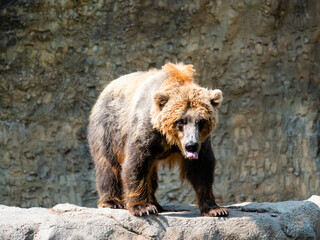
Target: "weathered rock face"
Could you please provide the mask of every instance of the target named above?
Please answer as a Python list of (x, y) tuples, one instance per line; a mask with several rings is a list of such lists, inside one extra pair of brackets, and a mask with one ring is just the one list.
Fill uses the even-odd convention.
[(320, 196), (314, 196), (306, 201), (296, 201), (273, 203), (245, 203), (229, 207), (230, 216), (223, 218), (201, 217), (199, 211), (194, 206), (186, 205), (172, 205), (165, 207), (168, 211), (155, 216), (135, 217), (125, 210), (86, 208), (68, 204), (59, 204), (51, 209), (37, 208), (25, 209), (0, 205), (0, 239), (118, 239), (235, 239), (239, 240), (262, 239), (320, 239)]
[[(201, 85), (223, 90), (225, 99), (220, 112), (220, 121), (213, 137), (213, 142), (217, 163), (214, 190), (220, 203), (231, 203), (241, 201), (273, 201), (304, 198), (320, 191), (320, 51), (319, 47), (320, 33), (320, 2), (316, 0), (300, 1), (260, 0), (242, 1), (205, 1), (183, 2), (161, 1), (119, 1), (55, 0), (13, 1), (1, 1), (0, 24), (0, 203), (27, 207), (34, 206), (53, 206), (58, 203), (67, 202), (85, 206), (95, 206), (97, 198), (95, 190), (93, 165), (90, 157), (86, 140), (87, 117), (99, 93), (107, 82), (123, 74), (161, 66), (168, 61), (181, 61), (194, 64)], [(167, 170), (160, 171), (160, 186), (158, 195), (162, 203), (172, 202), (189, 203), (193, 201), (193, 191), (187, 187), (180, 188), (176, 168), (172, 173)]]

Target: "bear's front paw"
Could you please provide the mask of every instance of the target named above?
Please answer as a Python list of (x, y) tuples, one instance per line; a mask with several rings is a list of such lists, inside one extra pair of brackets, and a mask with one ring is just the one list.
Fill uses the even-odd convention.
[(228, 216), (229, 212), (227, 209), (228, 208), (220, 207), (215, 207), (217, 208), (212, 208), (207, 211), (203, 212), (202, 211), (202, 216), (219, 217), (223, 217)]
[(108, 200), (110, 201), (105, 201), (101, 202), (98, 204), (98, 208), (107, 208), (122, 209), (124, 208), (124, 204), (123, 206), (122, 202), (114, 200)]
[(156, 206), (152, 204), (143, 204), (139, 205), (131, 206), (127, 208), (130, 212), (132, 215), (136, 216), (140, 216), (153, 214), (158, 215), (158, 211)]

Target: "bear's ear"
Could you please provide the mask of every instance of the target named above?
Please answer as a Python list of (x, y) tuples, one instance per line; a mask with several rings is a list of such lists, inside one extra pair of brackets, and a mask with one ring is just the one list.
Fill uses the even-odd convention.
[(213, 107), (219, 107), (223, 99), (222, 95), (222, 91), (218, 89), (213, 90), (209, 91), (211, 92), (210, 101)]
[(153, 98), (156, 105), (159, 108), (160, 112), (168, 101), (169, 99), (169, 95), (165, 92), (157, 92), (156, 94), (155, 92), (154, 98)]

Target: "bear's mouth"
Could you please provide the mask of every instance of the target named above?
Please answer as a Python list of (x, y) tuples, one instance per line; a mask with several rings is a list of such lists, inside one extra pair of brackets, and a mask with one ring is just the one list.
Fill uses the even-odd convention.
[(198, 153), (197, 152), (193, 152), (185, 151), (186, 157), (189, 159), (198, 159)]

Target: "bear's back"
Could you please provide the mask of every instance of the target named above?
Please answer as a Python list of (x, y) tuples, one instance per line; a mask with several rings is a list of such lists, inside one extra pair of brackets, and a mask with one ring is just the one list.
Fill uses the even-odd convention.
[(111, 95), (115, 98), (122, 96), (123, 96), (127, 99), (125, 100), (130, 100), (133, 96), (136, 91), (141, 87), (143, 83), (158, 72), (157, 70), (151, 70), (147, 72), (136, 72), (122, 76), (110, 82), (107, 86), (102, 93), (102, 94)]
[(130, 101), (137, 91), (146, 92), (153, 92), (158, 89), (167, 90), (176, 87), (191, 84), (194, 82), (193, 76), (195, 72), (192, 65), (185, 65), (181, 63), (175, 64), (169, 63), (164, 65), (161, 70), (156, 69), (152, 69), (146, 72), (136, 72), (122, 76), (110, 82), (101, 94), (102, 95), (111, 95), (116, 98), (122, 95), (124, 96), (126, 100)]

